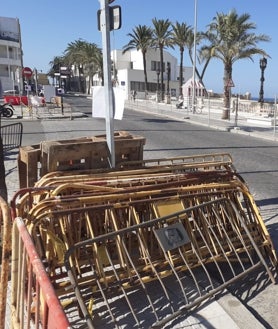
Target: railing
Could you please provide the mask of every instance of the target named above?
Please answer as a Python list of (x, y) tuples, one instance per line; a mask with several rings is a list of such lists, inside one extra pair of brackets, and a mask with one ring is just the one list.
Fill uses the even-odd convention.
[(11, 250), (11, 217), (10, 210), (6, 201), (4, 201), (0, 196), (0, 224), (1, 222), (0, 228), (1, 236), (2, 242), (1, 240), (2, 253), (0, 257), (1, 261), (1, 266), (0, 271), (1, 275), (0, 280), (0, 329), (5, 328), (5, 321), (6, 305), (8, 285), (9, 273), (9, 266)]
[(19, 328), (23, 329), (28, 328), (57, 329), (65, 329), (70, 328), (68, 320), (56, 295), (53, 287), (43, 265), (25, 225), (21, 218), (16, 218), (13, 227), (12, 266), (12, 282), (11, 305), (11, 328)]
[(4, 125), (6, 126), (1, 126), (1, 130), (0, 128), (2, 140), (4, 152), (6, 152), (15, 148), (17, 148), (21, 146), (22, 140), (23, 127), (22, 123), (12, 123), (14, 124)]
[[(238, 101), (238, 111), (243, 113), (254, 114), (265, 116), (274, 116), (275, 107), (277, 112), (277, 105), (270, 103), (264, 102), (266, 103), (261, 104), (256, 101), (240, 99)], [(148, 99), (136, 99), (135, 101), (131, 100), (127, 100), (126, 104), (133, 107), (142, 107), (148, 105), (148, 109), (149, 108), (165, 109), (165, 104), (171, 108), (175, 108), (178, 101), (172, 98), (169, 104), (167, 104), (160, 102), (156, 102), (155, 98), (150, 96)], [(198, 109), (203, 108), (220, 110), (224, 108), (223, 98), (207, 97), (196, 97), (196, 106)], [(192, 107), (192, 97), (185, 97), (184, 99), (183, 108), (185, 108), (190, 111)], [(237, 101), (235, 97), (231, 97), (231, 111), (235, 111), (236, 103)]]

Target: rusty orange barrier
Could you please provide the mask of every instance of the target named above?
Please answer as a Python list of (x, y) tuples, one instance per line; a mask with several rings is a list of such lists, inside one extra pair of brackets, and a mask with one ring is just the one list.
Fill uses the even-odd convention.
[(70, 328), (68, 319), (56, 295), (55, 290), (48, 276), (37, 252), (34, 244), (23, 222), (20, 218), (16, 218), (13, 225), (13, 239), (12, 262), (12, 278), (11, 311), (12, 317), (11, 321), (12, 328), (30, 328), (31, 324), (35, 325), (35, 328), (54, 329), (66, 329)]
[(1, 224), (0, 227), (3, 228), (2, 237), (2, 246), (1, 267), (0, 290), (0, 329), (5, 329), (5, 317), (6, 307), (7, 293), (9, 274), (9, 267), (11, 251), (11, 219), (10, 210), (8, 205), (6, 201), (0, 196), (0, 220)]

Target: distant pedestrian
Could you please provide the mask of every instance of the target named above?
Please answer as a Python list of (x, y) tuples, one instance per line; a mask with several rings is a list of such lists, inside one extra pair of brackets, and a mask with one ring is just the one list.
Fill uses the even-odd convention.
[(136, 98), (136, 96), (137, 94), (135, 90), (133, 90), (132, 93), (132, 98), (134, 102)]

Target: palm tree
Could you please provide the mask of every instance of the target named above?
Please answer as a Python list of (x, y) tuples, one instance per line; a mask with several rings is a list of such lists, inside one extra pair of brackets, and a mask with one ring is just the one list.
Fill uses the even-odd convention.
[[(200, 64), (204, 63), (203, 68), (199, 70), (197, 66), (195, 64), (195, 71), (196, 75), (204, 87), (205, 85), (203, 81), (205, 72), (208, 65), (210, 61), (210, 57), (206, 57), (207, 53), (201, 48), (197, 53), (197, 60), (198, 64)], [(188, 31), (188, 33), (187, 44), (189, 57), (192, 65), (193, 67), (194, 58), (193, 60), (194, 52), (194, 33), (193, 29), (192, 29)], [(201, 32), (197, 32), (196, 35), (196, 45), (198, 46), (206, 37), (205, 38), (205, 33)]]
[(172, 23), (172, 39), (173, 45), (177, 45), (179, 47), (180, 55), (179, 79), (179, 94), (180, 98), (183, 98), (183, 92), (182, 88), (183, 82), (183, 61), (184, 51), (186, 47), (188, 47), (189, 42), (188, 41), (191, 31), (193, 34), (193, 30), (191, 26), (189, 26), (185, 23), (181, 23), (176, 22), (174, 26)]
[(159, 48), (160, 54), (160, 66), (161, 82), (162, 102), (164, 99), (164, 86), (163, 82), (164, 78), (163, 73), (165, 70), (163, 63), (163, 51), (165, 47), (169, 47), (173, 48), (171, 35), (172, 37), (172, 32), (170, 28), (171, 27), (171, 23), (167, 18), (166, 20), (153, 18), (152, 22), (154, 27), (153, 32), (153, 45), (157, 48)]
[(102, 53), (101, 49), (94, 43), (85, 43), (79, 54), (82, 59), (82, 65), (84, 69), (84, 73), (87, 78), (88, 83), (87, 86), (87, 92), (89, 95), (91, 87), (92, 83), (92, 79), (95, 74), (99, 74), (103, 67), (102, 62), (103, 62)]
[[(69, 43), (65, 51), (65, 57), (69, 63), (74, 64), (78, 71), (79, 79), (79, 84), (81, 87), (81, 76), (83, 73), (88, 80), (88, 88), (87, 92), (90, 93), (91, 81), (94, 74), (99, 73), (102, 69), (102, 65), (100, 65), (100, 59), (102, 59), (102, 53), (100, 48), (94, 43), (89, 43), (84, 40), (80, 39), (73, 42)], [(84, 92), (84, 88), (80, 87)]]
[(232, 71), (233, 65), (237, 60), (244, 59), (249, 59), (253, 60), (251, 56), (258, 54), (269, 57), (263, 49), (258, 48), (257, 44), (262, 41), (270, 41), (270, 37), (263, 34), (256, 35), (252, 30), (256, 29), (256, 25), (249, 21), (250, 15), (246, 13), (239, 16), (234, 9), (227, 14), (218, 13), (209, 26), (210, 37), (212, 41), (211, 45), (202, 49), (205, 51), (209, 51), (211, 57), (214, 57), (221, 60), (224, 65), (224, 109), (222, 119), (229, 119), (230, 93), (229, 81), (232, 81)]
[(77, 84), (78, 91), (83, 91), (84, 93), (82, 81), (83, 69), (80, 56), (79, 53), (83, 47), (85, 42), (84, 40), (80, 39), (79, 39), (72, 42), (68, 43), (66, 50), (64, 52), (66, 59), (67, 57), (67, 62), (74, 66), (75, 74), (76, 75), (77, 73), (78, 77)]
[(151, 28), (146, 26), (147, 25), (137, 25), (132, 31), (132, 33), (128, 33), (127, 36), (129, 36), (130, 40), (127, 45), (126, 44), (123, 48), (123, 53), (124, 53), (129, 50), (134, 49), (135, 49), (142, 52), (143, 60), (144, 77), (145, 81), (145, 98), (149, 90), (148, 89), (147, 69), (146, 66), (146, 57), (147, 51), (150, 47), (152, 43), (152, 30)]
[(53, 83), (54, 85), (54, 80), (56, 77), (55, 73), (59, 73), (60, 71), (60, 67), (64, 65), (65, 61), (64, 57), (62, 56), (55, 56), (52, 61), (49, 62), (50, 67), (51, 67), (47, 74), (47, 75), (53, 79)]

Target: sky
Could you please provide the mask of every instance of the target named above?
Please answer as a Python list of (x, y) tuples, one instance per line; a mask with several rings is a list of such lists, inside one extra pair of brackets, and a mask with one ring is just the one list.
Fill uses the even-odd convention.
[[(278, 35), (276, 23), (278, 19), (277, 13), (278, 5), (277, 0), (174, 0), (169, 1), (163, 0), (115, 0), (111, 5), (117, 5), (121, 7), (122, 17), (122, 28), (110, 33), (111, 49), (122, 49), (129, 41), (128, 33), (132, 33), (133, 29), (140, 24), (152, 27), (152, 18), (168, 19), (172, 22), (184, 22), (188, 25), (195, 26), (194, 13), (195, 1), (197, 5), (197, 31), (205, 31), (208, 25), (218, 13), (228, 14), (232, 9), (236, 10), (239, 16), (247, 12), (250, 16), (250, 21), (256, 24), (255, 34), (266, 34), (271, 38), (271, 42), (263, 42), (258, 45), (270, 55), (265, 73), (264, 92), (264, 98), (274, 98), (278, 93), (277, 77), (278, 73)], [(10, 0), (1, 2), (0, 16), (18, 18), (20, 22), (24, 57), (23, 62), (24, 66), (47, 72), (50, 68), (49, 62), (56, 56), (62, 56), (68, 44), (79, 39), (94, 43), (102, 48), (102, 38), (97, 26), (97, 12), (100, 8), (99, 0), (61, 1), (47, 0)], [(260, 55), (253, 56), (253, 61), (248, 59), (237, 61), (233, 66), (233, 81), (235, 86), (231, 92), (242, 94), (249, 92), (252, 97), (259, 97), (261, 71), (259, 65)], [(206, 88), (221, 93), (223, 89), (223, 63), (215, 59), (210, 64), (205, 74), (204, 81)], [(187, 51), (185, 51), (184, 60), (184, 66), (191, 66)], [(179, 51), (167, 49), (170, 53), (179, 59)]]

